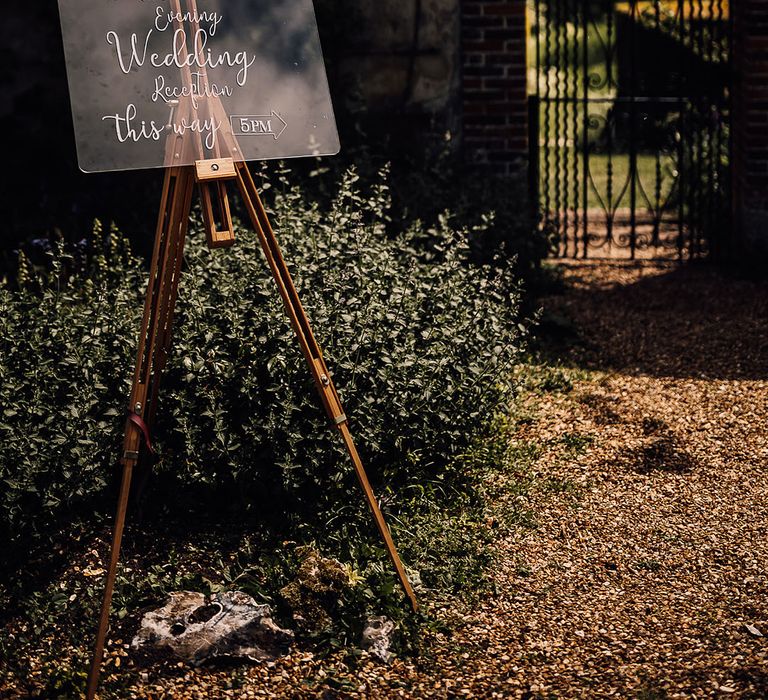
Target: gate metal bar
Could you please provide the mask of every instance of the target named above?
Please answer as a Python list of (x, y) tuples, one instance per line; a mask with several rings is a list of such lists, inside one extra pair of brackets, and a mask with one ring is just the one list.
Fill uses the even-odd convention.
[(730, 11), (726, 0), (529, 0), (535, 34), (535, 94), (530, 101), (532, 138), (531, 159), (531, 196), (537, 204), (542, 225), (556, 241), (559, 255), (573, 257), (662, 257), (695, 258), (717, 253), (728, 225), (730, 57)]

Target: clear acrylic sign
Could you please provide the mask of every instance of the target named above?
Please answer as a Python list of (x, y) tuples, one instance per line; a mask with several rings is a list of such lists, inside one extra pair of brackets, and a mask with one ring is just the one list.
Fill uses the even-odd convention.
[(339, 142), (318, 34), (312, 0), (58, 0), (62, 27), (79, 164), (87, 172), (193, 165), (195, 160), (210, 157), (231, 157), (240, 161), (332, 154), (339, 152)]

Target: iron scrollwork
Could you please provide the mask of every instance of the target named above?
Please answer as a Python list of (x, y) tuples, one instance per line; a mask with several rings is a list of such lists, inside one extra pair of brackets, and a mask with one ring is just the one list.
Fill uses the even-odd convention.
[(556, 237), (560, 256), (588, 257), (592, 253), (630, 257), (674, 251), (679, 257), (705, 255), (712, 246), (713, 233), (726, 224), (729, 109), (728, 66), (730, 51), (730, 29), (727, 0), (710, 0), (696, 3), (682, 0), (586, 0), (534, 0), (531, 9), (536, 21), (537, 93), (540, 100), (537, 185), (542, 223)]

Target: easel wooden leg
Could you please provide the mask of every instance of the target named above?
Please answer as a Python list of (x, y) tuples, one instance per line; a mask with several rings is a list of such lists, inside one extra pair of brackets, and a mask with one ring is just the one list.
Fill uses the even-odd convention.
[(92, 700), (95, 696), (109, 622), (109, 615), (133, 472), (138, 459), (142, 439), (149, 445), (149, 434), (144, 432), (147, 423), (154, 416), (158, 384), (170, 343), (170, 334), (194, 183), (192, 168), (173, 168), (166, 171), (149, 279), (139, 339), (134, 377), (129, 406), (132, 420), (126, 422), (122, 461), (123, 470), (104, 594), (93, 656), (88, 679), (86, 698)]
[[(146, 425), (153, 429), (155, 424), (161, 378), (165, 368), (172, 338), (172, 328), (182, 264), (184, 247), (194, 186), (194, 179), (186, 173), (180, 173), (173, 185), (182, 188), (178, 196), (183, 197), (183, 204), (175, 215), (179, 219), (170, 230), (179, 230), (179, 236), (168, 236), (167, 264), (163, 277), (156, 323), (150, 322), (150, 328), (156, 327), (154, 349), (152, 353), (151, 378), (148, 383), (144, 411)], [(150, 460), (144, 460), (137, 465), (134, 489), (134, 502), (137, 507), (137, 520), (142, 520), (142, 497), (152, 473), (152, 464)]]
[(182, 203), (178, 211), (173, 213), (172, 227), (179, 233), (170, 240), (169, 253), (169, 261), (164, 278), (162, 299), (157, 325), (157, 333), (153, 357), (151, 386), (146, 400), (147, 421), (148, 425), (154, 425), (161, 377), (166, 367), (168, 354), (171, 346), (173, 321), (183, 260), (183, 254), (195, 182), (191, 169), (184, 169), (183, 175), (179, 182)]
[(302, 305), (249, 169), (245, 163), (237, 163), (237, 178), (238, 186), (283, 301), (288, 315), (309, 366), (325, 408), (330, 418), (340, 431), (346, 448), (352, 460), (356, 474), (402, 586), (414, 611), (418, 610), (418, 603), (370, 484), (350, 433), (347, 418), (343, 411), (340, 400)]

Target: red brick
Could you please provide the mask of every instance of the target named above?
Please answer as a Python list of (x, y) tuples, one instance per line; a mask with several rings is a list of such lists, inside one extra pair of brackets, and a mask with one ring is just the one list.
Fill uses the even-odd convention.
[(526, 0), (461, 0), (462, 16), (463, 80), (463, 138), (465, 157), (471, 163), (488, 163), (494, 172), (508, 174), (520, 165), (521, 159), (527, 156), (526, 31)]
[(748, 230), (754, 217), (745, 220), (744, 211), (759, 212), (768, 218), (768, 130), (765, 125), (768, 120), (768, 2), (755, 0), (730, 3), (733, 16), (733, 73), (734, 77), (732, 122), (733, 148), (732, 170), (734, 222), (737, 234), (737, 242), (743, 250), (751, 255), (754, 250), (768, 256), (768, 232), (761, 230)]

